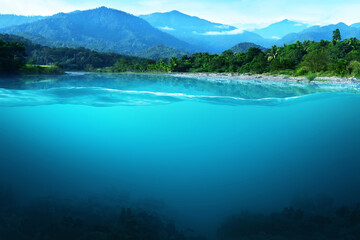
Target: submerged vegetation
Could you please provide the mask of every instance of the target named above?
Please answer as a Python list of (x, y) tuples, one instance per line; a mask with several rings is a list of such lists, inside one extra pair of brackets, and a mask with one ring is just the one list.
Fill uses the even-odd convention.
[[(40, 198), (32, 200), (25, 204), (18, 204), (10, 189), (0, 188), (0, 239), (15, 240), (24, 239), (35, 239), (70, 240), (74, 239), (89, 240), (113, 240), (117, 239), (130, 240), (205, 240), (206, 238), (199, 236), (192, 228), (179, 228), (175, 222), (154, 209), (148, 209), (130, 204), (125, 196), (119, 195), (112, 197), (95, 197), (82, 200), (61, 199), (53, 197)], [(316, 240), (331, 239), (360, 239), (360, 203), (350, 207), (348, 206), (334, 207), (332, 198), (322, 197), (320, 201), (298, 202), (299, 208), (288, 207), (279, 212), (268, 214), (252, 213), (247, 211), (225, 218), (217, 229), (217, 240), (235, 240), (252, 239), (256, 240), (279, 239), (292, 239), (296, 240), (311, 239)], [(209, 229), (210, 233), (216, 229)]]
[(204, 238), (191, 236), (184, 230), (179, 230), (172, 221), (165, 218), (158, 214), (143, 210), (139, 208), (114, 206), (95, 201), (82, 202), (80, 203), (72, 201), (52, 198), (42, 198), (22, 207), (14, 205), (5, 207), (0, 205), (0, 239), (17, 240), (24, 239), (34, 239), (73, 240), (77, 239), (86, 240), (114, 240), (118, 239), (129, 240), (201, 240)]
[(320, 213), (291, 208), (285, 208), (282, 212), (265, 215), (246, 212), (228, 218), (218, 230), (218, 240), (229, 240), (252, 239), (256, 240), (279, 239), (290, 239), (297, 240), (310, 239), (315, 240), (360, 239), (360, 203), (353, 207), (344, 206), (325, 213)]

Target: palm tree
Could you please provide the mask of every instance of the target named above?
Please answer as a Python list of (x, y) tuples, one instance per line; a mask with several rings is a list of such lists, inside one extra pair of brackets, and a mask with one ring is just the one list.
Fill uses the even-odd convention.
[(268, 61), (272, 61), (272, 60), (276, 59), (276, 58), (278, 55), (278, 50), (279, 50), (277, 46), (275, 45), (269, 50), (268, 55)]

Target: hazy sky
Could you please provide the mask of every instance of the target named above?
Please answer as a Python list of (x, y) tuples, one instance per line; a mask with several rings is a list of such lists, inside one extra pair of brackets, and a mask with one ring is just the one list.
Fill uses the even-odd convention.
[(273, 0), (104, 0), (100, 1), (96, 0), (0, 0), (0, 13), (9, 13), (27, 15), (51, 15), (60, 12), (68, 12), (76, 10), (81, 10), (103, 6), (119, 9), (136, 15), (157, 12), (163, 12), (173, 10), (178, 10), (190, 15), (195, 15), (208, 20), (221, 23), (237, 25), (242, 24), (264, 24), (286, 19), (297, 20), (312, 24), (322, 24), (336, 23), (341, 21), (350, 24), (356, 22), (360, 22), (360, 0), (354, 0)]

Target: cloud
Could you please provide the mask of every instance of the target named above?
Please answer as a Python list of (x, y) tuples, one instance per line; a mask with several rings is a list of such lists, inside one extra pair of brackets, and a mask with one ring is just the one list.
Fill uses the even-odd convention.
[(203, 35), (234, 35), (241, 34), (245, 31), (244, 30), (236, 29), (235, 30), (229, 31), (220, 31), (222, 32), (212, 31), (204, 33), (198, 33), (196, 34)]
[(176, 29), (166, 26), (162, 27), (157, 27), (161, 30), (169, 31), (173, 31)]
[(214, 27), (221, 29), (230, 29), (230, 26), (228, 25), (217, 25)]
[(56, 0), (49, 1), (43, 0), (30, 0), (32, 1), (24, 0), (0, 0), (1, 12), (3, 14), (7, 14), (30, 15), (51, 15), (63, 11), (65, 12), (74, 10), (72, 6), (62, 1)]

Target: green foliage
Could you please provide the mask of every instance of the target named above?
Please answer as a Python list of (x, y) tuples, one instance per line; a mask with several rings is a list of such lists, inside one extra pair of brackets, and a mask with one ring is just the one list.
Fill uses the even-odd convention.
[(326, 71), (327, 65), (329, 61), (329, 54), (327, 49), (321, 48), (323, 49), (318, 49), (311, 52), (304, 56), (302, 65), (306, 68), (311, 72), (315, 72)]
[(23, 74), (27, 74), (27, 75), (31, 74), (35, 75), (42, 74), (50, 75), (57, 74), (62, 74), (64, 73), (60, 66), (56, 65), (57, 64), (47, 66), (43, 65), (44, 66), (38, 65), (27, 64), (21, 68), (20, 71)]
[(340, 41), (341, 41), (341, 34), (339, 29), (335, 29), (337, 30), (333, 31), (333, 41), (334, 43)]
[(0, 40), (0, 74), (8, 74), (17, 73), (22, 66), (24, 66), (25, 62), (25, 49), (23, 45), (18, 43), (8, 42), (7, 42)]
[(159, 46), (152, 47), (143, 51), (136, 53), (136, 56), (143, 58), (157, 60), (155, 61), (159, 61), (163, 59), (167, 59), (167, 60), (173, 57), (180, 58), (187, 54), (187, 53), (173, 48), (167, 47), (163, 45), (159, 45)]
[[(17, 71), (24, 65), (25, 60), (32, 65), (55, 65), (58, 69), (71, 70), (111, 72), (188, 72), (195, 73), (200, 72), (254, 74), (261, 74), (265, 73), (304, 76), (316, 74), (320, 76), (360, 76), (360, 40), (353, 38), (342, 41), (336, 40), (336, 44), (323, 40), (319, 42), (305, 41), (279, 47), (275, 46), (265, 51), (255, 47), (250, 47), (247, 52), (234, 52), (230, 49), (221, 54), (197, 53), (190, 56), (186, 55), (164, 59), (152, 60), (109, 53), (99, 53), (83, 48), (51, 48), (34, 44), (24, 38), (7, 35), (0, 35), (0, 39), (8, 40), (0, 43), (3, 53), (0, 58), (0, 71)], [(32, 68), (23, 72), (41, 72), (42, 70)], [(25, 59), (24, 46), (26, 47), (26, 57)], [(340, 39), (336, 35), (335, 39)]]
[(302, 67), (301, 67), (296, 71), (295, 76), (303, 76), (307, 74), (308, 74), (308, 70), (306, 68)]
[[(121, 61), (126, 62), (127, 65), (133, 65), (142, 64), (145, 60), (140, 58), (111, 53), (99, 53), (82, 47), (80, 48), (58, 48), (42, 46), (34, 43), (24, 38), (13, 35), (4, 35), (0, 34), (0, 40), (12, 43), (12, 44), (21, 43), (21, 45), (25, 46), (26, 54), (26, 59), (23, 55), (22, 61), (26, 61), (30, 64), (35, 65), (57, 65), (65, 70), (72, 71), (94, 71), (97, 69), (113, 66), (116, 62)], [(146, 70), (145, 66), (142, 70)]]
[(349, 65), (349, 71), (350, 71), (352, 75), (359, 77), (360, 75), (360, 62), (355, 60), (353, 61), (351, 61)]
[(236, 45), (232, 48), (230, 50), (235, 53), (246, 53), (249, 49), (253, 47), (254, 48), (258, 48), (265, 52), (267, 49), (260, 46), (256, 44), (248, 42), (243, 42), (245, 43), (240, 43)]
[(314, 79), (318, 76), (314, 73), (309, 73), (311, 74), (306, 75), (306, 78), (310, 81), (316, 80)]
[(230, 50), (225, 51), (221, 54), (198, 53), (180, 58), (171, 58), (168, 62), (160, 61), (139, 68), (135, 65), (129, 66), (125, 69), (121, 69), (115, 66), (107, 70), (112, 71), (146, 71), (179, 72), (190, 72), (194, 73), (201, 72), (228, 73), (239, 73), (243, 74), (247, 73), (256, 74), (268, 73), (275, 74), (282, 74), (300, 76), (309, 76), (313, 77), (315, 73), (320, 76), (340, 76), (359, 75), (360, 71), (359, 67), (356, 63), (360, 63), (360, 41), (355, 38), (351, 38), (343, 41), (337, 41), (335, 45), (328, 41), (315, 42), (309, 41), (299, 42), (281, 47), (275, 46), (265, 52), (258, 48), (250, 47), (247, 52), (243, 53)]

